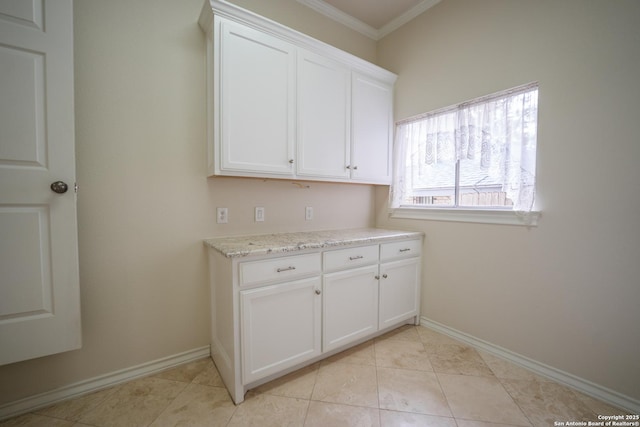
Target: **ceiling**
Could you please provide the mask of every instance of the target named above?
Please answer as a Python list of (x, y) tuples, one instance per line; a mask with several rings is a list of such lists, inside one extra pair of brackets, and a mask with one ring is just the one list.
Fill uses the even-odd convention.
[(378, 40), (436, 4), (441, 0), (297, 0), (301, 3), (373, 39)]

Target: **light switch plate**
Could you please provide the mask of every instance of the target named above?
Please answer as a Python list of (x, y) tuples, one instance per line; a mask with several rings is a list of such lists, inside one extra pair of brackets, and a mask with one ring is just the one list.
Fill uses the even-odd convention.
[(313, 220), (313, 207), (305, 207), (305, 220)]

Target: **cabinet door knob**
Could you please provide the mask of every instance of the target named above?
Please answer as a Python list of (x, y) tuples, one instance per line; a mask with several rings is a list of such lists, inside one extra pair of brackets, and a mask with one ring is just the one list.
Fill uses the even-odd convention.
[(294, 162), (293, 158), (292, 160), (291, 158), (289, 161), (290, 164), (293, 164)]
[(316, 295), (320, 295), (321, 294), (321, 290), (317, 289), (316, 288), (315, 293)]
[(382, 277), (386, 279), (388, 276), (387, 274), (383, 274), (383, 276)]
[(378, 276), (377, 274), (375, 277), (376, 280), (379, 280), (380, 278), (379, 274)]

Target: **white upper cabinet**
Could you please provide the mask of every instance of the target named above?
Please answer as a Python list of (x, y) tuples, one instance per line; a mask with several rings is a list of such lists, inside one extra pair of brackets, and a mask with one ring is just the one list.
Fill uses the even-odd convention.
[(299, 176), (338, 178), (346, 179), (350, 177), (349, 170), (345, 167), (349, 164), (350, 152), (350, 97), (351, 75), (349, 68), (342, 64), (301, 49), (298, 53), (298, 73), (297, 86), (298, 90), (297, 155), (298, 160), (296, 169)]
[(375, 65), (229, 3), (217, 0), (207, 0), (199, 23), (207, 34), (207, 79), (209, 154), (209, 175), (221, 175), (385, 184), (390, 184), (391, 149), (392, 137), (393, 85), (397, 76)]
[(352, 81), (352, 148), (350, 169), (354, 180), (373, 183), (388, 184), (391, 180), (391, 158), (393, 135), (393, 116), (392, 106), (393, 92), (392, 85), (358, 73), (354, 73)]
[(293, 172), (295, 104), (295, 51), (292, 45), (274, 37), (230, 21), (216, 20), (220, 38), (220, 45), (217, 55), (220, 80), (219, 85), (220, 95), (219, 121), (215, 124), (221, 134), (217, 153), (220, 157), (219, 173), (265, 173), (291, 176)]

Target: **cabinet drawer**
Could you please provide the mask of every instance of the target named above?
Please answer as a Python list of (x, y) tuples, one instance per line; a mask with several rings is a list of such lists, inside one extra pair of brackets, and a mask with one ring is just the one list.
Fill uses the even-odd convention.
[(406, 241), (393, 242), (381, 244), (380, 253), (380, 257), (381, 261), (385, 261), (391, 259), (406, 258), (418, 256), (421, 251), (421, 240), (410, 240)]
[(378, 260), (378, 244), (369, 246), (350, 248), (324, 252), (323, 255), (324, 259), (324, 271), (330, 271), (354, 267), (376, 263)]
[(252, 261), (244, 262), (239, 265), (239, 280), (240, 286), (244, 286), (275, 281), (281, 281), (321, 272), (321, 260), (319, 252), (311, 254), (282, 257), (257, 261)]

